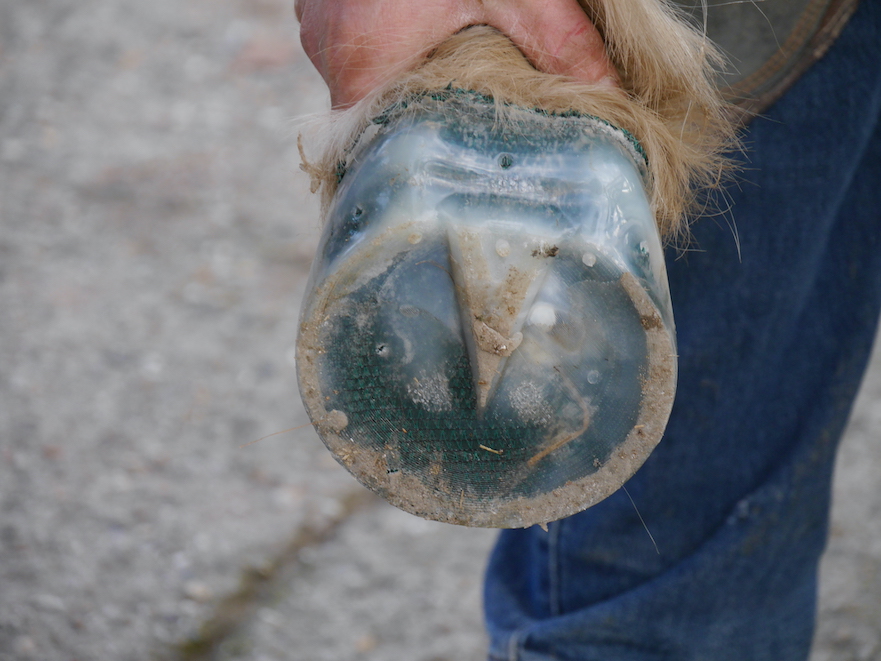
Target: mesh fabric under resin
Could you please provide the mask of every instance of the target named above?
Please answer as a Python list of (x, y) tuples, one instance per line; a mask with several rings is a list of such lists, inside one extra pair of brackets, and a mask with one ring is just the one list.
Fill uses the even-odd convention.
[(525, 324), (522, 344), (506, 363), (500, 384), (482, 412), (477, 405), (473, 376), (458, 314), (447, 248), (443, 242), (425, 241), (430, 247), (402, 253), (390, 268), (350, 294), (326, 313), (335, 321), (326, 325), (321, 342), (336, 349), (321, 358), (327, 409), (345, 411), (349, 422), (342, 435), (357, 445), (383, 456), (389, 472), (403, 471), (448, 492), (466, 489), (470, 497), (533, 496), (594, 472), (607, 461), (616, 441), (626, 436), (635, 423), (641, 399), (641, 375), (645, 368), (646, 345), (638, 314), (618, 281), (620, 273), (600, 261), (586, 269), (581, 255), (559, 250), (545, 278), (558, 281), (556, 296), (563, 295), (568, 318), (557, 320), (549, 331), (535, 324)]

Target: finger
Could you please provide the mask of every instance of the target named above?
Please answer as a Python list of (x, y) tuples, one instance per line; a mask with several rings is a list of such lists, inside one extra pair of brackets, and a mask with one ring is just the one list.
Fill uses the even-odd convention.
[(614, 85), (618, 84), (619, 76), (608, 55), (601, 35), (589, 19), (576, 0), (554, 0), (550, 1), (522, 0), (518, 3), (505, 0), (484, 3), (488, 18), (492, 25), (506, 34), (538, 70), (568, 76), (584, 82)]
[(397, 0), (378, 0), (368, 3), (338, 3), (336, 12), (330, 20), (326, 12), (313, 11), (309, 0), (300, 0), (301, 38), (305, 51), (330, 88), (332, 105), (336, 108), (350, 106), (378, 87), (382, 87), (405, 71), (411, 69), (443, 40), (467, 24), (462, 12), (448, 2), (432, 2), (402, 3)]
[(403, 3), (399, 0), (372, 0), (368, 2), (348, 2), (344, 0), (297, 0), (295, 9), (301, 22), (301, 40), (305, 50), (329, 87), (333, 108), (347, 107), (416, 65), (443, 40), (467, 25), (488, 24), (506, 33), (538, 70), (569, 76), (586, 82), (617, 84), (618, 76), (608, 57), (601, 36), (575, 0), (425, 0)]

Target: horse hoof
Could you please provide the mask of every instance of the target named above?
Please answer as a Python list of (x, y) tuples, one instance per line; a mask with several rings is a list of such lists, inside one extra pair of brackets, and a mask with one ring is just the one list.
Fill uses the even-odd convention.
[(451, 90), (398, 105), (383, 115), (374, 134), (361, 139), (344, 168), (313, 267), (301, 319), (297, 358), (301, 394), (319, 435), (340, 462), (364, 484), (400, 508), (426, 518), (471, 526), (522, 527), (555, 520), (582, 510), (612, 494), (640, 467), (662, 436), (673, 400), (676, 380), (675, 334), (662, 248), (644, 189), (644, 162), (637, 144), (626, 134), (592, 117), (558, 116), (496, 104), (474, 94)]

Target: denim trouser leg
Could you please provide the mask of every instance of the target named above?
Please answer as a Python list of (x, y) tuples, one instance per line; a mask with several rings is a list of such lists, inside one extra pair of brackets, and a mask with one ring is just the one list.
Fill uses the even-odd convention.
[(834, 46), (767, 115), (753, 122), (746, 137), (748, 159), (739, 185), (730, 187), (731, 213), (697, 222), (691, 252), (667, 257), (679, 338), (680, 378), (677, 398), (664, 441), (626, 487), (657, 543), (658, 553), (625, 492), (620, 491), (590, 510), (551, 525), (548, 533), (536, 528), (503, 532), (491, 559), (486, 584), (486, 611), (493, 659), (608, 661), (802, 661), (808, 657), (814, 622), (817, 566), (826, 538), (831, 474), (835, 451), (868, 358), (881, 302), (881, 0), (865, 0)]

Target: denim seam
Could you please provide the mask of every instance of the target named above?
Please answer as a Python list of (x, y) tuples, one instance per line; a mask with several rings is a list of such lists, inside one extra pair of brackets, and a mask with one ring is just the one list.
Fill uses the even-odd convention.
[[(530, 625), (516, 630), (512, 633), (508, 643), (508, 650), (507, 659), (498, 661), (520, 661), (521, 658), (520, 651), (523, 646), (525, 638), (529, 635), (530, 631), (533, 627)], [(550, 655), (546, 657), (547, 661), (552, 661), (558, 658), (554, 652)], [(492, 656), (489, 661), (497, 661)]]
[(557, 521), (549, 523), (548, 540), (548, 563), (547, 567), (548, 573), (548, 605), (551, 616), (558, 616), (562, 614), (561, 603), (561, 584), (559, 554), (559, 544), (562, 531), (563, 521)]
[(518, 629), (510, 637), (508, 645), (508, 661), (518, 661), (519, 654), (519, 650), (521, 639), (526, 633), (526, 629)]

